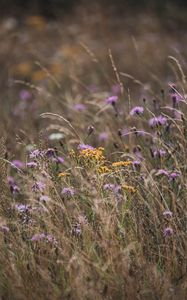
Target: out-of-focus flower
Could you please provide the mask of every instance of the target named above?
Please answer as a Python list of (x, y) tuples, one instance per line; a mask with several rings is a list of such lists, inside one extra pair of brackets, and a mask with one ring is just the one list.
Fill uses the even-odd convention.
[(50, 200), (49, 196), (45, 195), (41, 195), (39, 199), (41, 202), (46, 202), (50, 201)]
[(121, 90), (120, 84), (115, 84), (114, 86), (113, 84), (111, 91), (113, 95), (117, 95), (120, 94)]
[(131, 165), (132, 165), (132, 161), (120, 161), (112, 163), (112, 167), (125, 167)]
[(27, 100), (31, 99), (32, 96), (31, 93), (27, 90), (24, 89), (20, 91), (19, 95), (20, 99), (24, 101)]
[(142, 115), (144, 111), (144, 108), (140, 106), (138, 106), (134, 107), (130, 112), (130, 115), (133, 116), (137, 114), (138, 115)]
[(79, 144), (77, 148), (79, 149), (77, 150), (84, 150), (89, 149), (93, 150), (95, 148), (90, 145), (86, 144)]
[(31, 151), (29, 157), (32, 159), (36, 158), (43, 157), (43, 152), (38, 149), (34, 149), (36, 150)]
[(13, 160), (11, 163), (12, 167), (15, 167), (19, 169), (23, 169), (25, 166), (25, 165), (22, 161), (18, 160)]
[(55, 149), (51, 148), (47, 149), (45, 152), (45, 156), (49, 157), (47, 158), (55, 157)]
[(82, 112), (86, 110), (86, 106), (85, 105), (81, 103), (76, 103), (78, 104), (75, 104), (73, 108), (77, 111), (80, 112)]
[(114, 192), (115, 194), (120, 192), (118, 191), (121, 191), (121, 186), (120, 185), (112, 184), (105, 184), (103, 187), (104, 190), (108, 190)]
[(168, 153), (163, 149), (158, 149), (153, 151), (153, 155), (155, 158), (158, 157), (163, 157)]
[(102, 132), (101, 134), (100, 132), (98, 139), (100, 142), (104, 142), (108, 140), (108, 136), (109, 136), (107, 132)]
[(25, 165), (29, 168), (37, 168), (38, 166), (37, 162), (33, 161), (29, 162)]
[(170, 180), (174, 180), (181, 175), (180, 174), (179, 172), (173, 172), (169, 174), (169, 178)]
[(14, 195), (20, 192), (20, 188), (15, 184), (11, 185), (10, 186), (10, 190), (13, 195)]
[(163, 175), (168, 176), (169, 175), (168, 171), (163, 169), (159, 169), (157, 173), (156, 172), (156, 176)]
[(151, 127), (162, 126), (166, 125), (167, 123), (167, 118), (160, 115), (160, 116), (152, 118), (149, 120), (149, 124)]
[(35, 192), (43, 192), (46, 186), (43, 182), (39, 181), (38, 181), (34, 183), (32, 187), (32, 191)]
[(173, 235), (173, 229), (170, 227), (168, 227), (164, 229), (163, 232), (164, 237), (169, 237)]
[(114, 105), (116, 104), (118, 100), (118, 96), (111, 96), (107, 98), (105, 99), (107, 100), (105, 100), (107, 104)]
[(169, 210), (167, 210), (163, 212), (163, 216), (168, 217), (172, 217), (173, 215), (173, 213)]
[(23, 213), (28, 212), (31, 208), (31, 206), (30, 205), (22, 204), (16, 204), (15, 207), (16, 208), (18, 212)]
[(134, 193), (138, 190), (136, 189), (132, 186), (125, 184), (123, 184), (122, 187), (125, 191), (127, 191), (131, 193)]
[(31, 241), (40, 241), (45, 239), (46, 237), (47, 236), (43, 233), (39, 233), (41, 234), (36, 234), (32, 236)]
[(74, 188), (70, 188), (66, 187), (68, 188), (63, 188), (61, 194), (63, 195), (70, 196), (74, 196), (75, 192)]

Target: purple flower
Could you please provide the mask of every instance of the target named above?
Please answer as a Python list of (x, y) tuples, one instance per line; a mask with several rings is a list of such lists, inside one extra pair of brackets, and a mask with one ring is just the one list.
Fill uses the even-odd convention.
[(15, 207), (20, 213), (28, 212), (31, 208), (31, 206), (30, 205), (20, 204), (16, 204)]
[(15, 184), (11, 185), (10, 186), (10, 190), (13, 195), (14, 195), (20, 192), (20, 188)]
[(121, 90), (120, 84), (116, 84), (112, 86), (112, 94), (115, 95), (120, 94)]
[(50, 199), (47, 195), (44, 195), (40, 196), (39, 200), (42, 202), (46, 202), (50, 201)]
[(35, 192), (43, 192), (46, 186), (43, 182), (39, 181), (37, 182), (35, 182), (32, 187), (32, 191)]
[(164, 237), (168, 237), (173, 235), (173, 229), (170, 227), (168, 227), (163, 230)]
[(79, 112), (81, 112), (85, 111), (86, 107), (85, 105), (81, 103), (78, 103), (74, 105), (74, 109)]
[(32, 162), (29, 162), (26, 164), (28, 168), (37, 168), (38, 166), (38, 164), (34, 161), (30, 161)]
[(50, 148), (45, 151), (45, 155), (49, 158), (56, 156), (55, 155), (55, 150), (52, 148)]
[(47, 236), (43, 233), (39, 233), (41, 234), (36, 234), (32, 236), (31, 241), (40, 241), (45, 239), (46, 237)]
[(113, 192), (117, 194), (117, 192), (118, 194), (121, 189), (120, 185), (110, 184), (106, 184), (103, 186), (104, 190), (108, 190)]
[(57, 157), (57, 163), (63, 164), (64, 162), (64, 158), (62, 157)]
[(174, 180), (181, 175), (180, 174), (179, 172), (173, 172), (169, 174), (169, 178), (170, 180)]
[(111, 96), (107, 98), (105, 99), (107, 100), (105, 100), (107, 104), (114, 105), (115, 105), (118, 100), (118, 96)]
[(160, 115), (160, 116), (152, 118), (149, 120), (149, 124), (151, 127), (162, 126), (167, 124), (167, 118)]
[(38, 149), (31, 151), (29, 156), (31, 159), (36, 158), (43, 157), (43, 152)]
[(11, 163), (12, 167), (19, 168), (17, 169), (22, 169), (26, 166), (25, 165), (22, 161), (18, 160), (13, 160)]
[(154, 151), (153, 152), (153, 156), (155, 157), (159, 157), (159, 158), (164, 156), (168, 153), (163, 149), (158, 149)]
[(172, 217), (173, 215), (174, 214), (170, 211), (168, 210), (163, 212), (163, 216), (168, 217)]
[(158, 172), (156, 174), (156, 176), (163, 175), (168, 176), (169, 174), (167, 170), (162, 169), (158, 170)]
[(74, 196), (75, 192), (74, 188), (63, 188), (61, 194), (63, 195), (70, 196)]
[(19, 96), (21, 99), (22, 100), (28, 100), (32, 97), (31, 93), (27, 90), (24, 89), (20, 91)]
[(108, 133), (107, 132), (104, 132), (100, 133), (98, 138), (100, 142), (105, 142), (108, 138)]
[(8, 176), (8, 184), (11, 185), (15, 185), (15, 181), (13, 177), (12, 176)]
[(133, 116), (136, 114), (139, 115), (143, 114), (144, 110), (144, 108), (140, 106), (138, 106), (134, 107), (130, 112), (130, 115)]
[(78, 146), (78, 150), (84, 150), (88, 149), (92, 150), (95, 148), (90, 145), (86, 144), (79, 144)]

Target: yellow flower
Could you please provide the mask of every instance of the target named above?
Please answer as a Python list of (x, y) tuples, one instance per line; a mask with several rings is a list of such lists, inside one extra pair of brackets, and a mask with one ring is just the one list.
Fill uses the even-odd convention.
[(132, 193), (134, 193), (138, 190), (136, 189), (132, 186), (124, 184), (122, 186), (123, 189)]
[(130, 161), (120, 161), (112, 163), (112, 166), (115, 167), (125, 167), (130, 165), (133, 163)]
[(107, 166), (101, 166), (98, 168), (98, 172), (101, 174), (103, 174), (111, 172), (111, 168), (110, 170)]
[(86, 159), (87, 160), (99, 163), (103, 163), (105, 159), (104, 155), (103, 154), (104, 148), (100, 147), (99, 148), (89, 149), (85, 149), (80, 151), (79, 157), (82, 158)]

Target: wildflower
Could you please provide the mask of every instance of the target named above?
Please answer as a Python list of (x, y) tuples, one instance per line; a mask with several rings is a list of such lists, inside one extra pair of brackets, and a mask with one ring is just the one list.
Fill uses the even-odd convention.
[(116, 84), (112, 86), (112, 94), (115, 95), (120, 94), (121, 90), (120, 84)]
[(50, 198), (46, 195), (41, 195), (39, 199), (41, 202), (46, 202), (50, 201)]
[(62, 164), (64, 163), (64, 158), (62, 157), (57, 157), (56, 160), (57, 163)]
[(170, 180), (174, 180), (181, 175), (180, 174), (179, 172), (173, 172), (169, 174), (169, 178)]
[(35, 192), (43, 192), (45, 188), (46, 185), (42, 182), (40, 181), (38, 181), (34, 183), (32, 187), (32, 191)]
[(105, 158), (103, 155), (104, 148), (100, 147), (99, 148), (95, 148), (91, 149), (89, 148), (81, 150), (79, 156), (80, 158), (84, 158), (86, 161), (91, 162), (100, 163), (100, 164), (104, 162)]
[(11, 163), (12, 167), (19, 168), (17, 169), (22, 169), (26, 166), (25, 165), (22, 161), (18, 160), (13, 160)]
[(169, 175), (168, 171), (163, 169), (159, 169), (157, 173), (156, 172), (156, 176), (163, 175), (168, 176)]
[(61, 193), (62, 195), (73, 196), (74, 196), (75, 192), (74, 188), (63, 188), (62, 192)]
[(168, 237), (173, 235), (173, 229), (170, 227), (168, 227), (164, 229), (163, 232), (164, 237)]
[(120, 161), (112, 163), (112, 166), (115, 167), (125, 167), (131, 165), (132, 165), (132, 161)]
[(118, 100), (118, 96), (111, 96), (106, 99), (106, 103), (114, 106)]
[(84, 144), (79, 144), (78, 146), (78, 150), (84, 150), (89, 149), (93, 150), (95, 148), (90, 145)]
[(135, 193), (137, 191), (134, 187), (129, 185), (123, 184), (122, 187), (123, 189), (132, 193)]
[(20, 204), (16, 204), (15, 207), (18, 211), (18, 212), (23, 213), (28, 212), (31, 208), (31, 206), (30, 205)]
[(34, 149), (36, 150), (31, 151), (29, 156), (31, 159), (36, 158), (43, 157), (43, 152), (38, 149)]
[(36, 234), (32, 236), (31, 241), (40, 241), (45, 239), (46, 235), (43, 233), (39, 233), (41, 234)]
[(103, 174), (111, 172), (111, 170), (106, 166), (101, 166), (98, 168), (98, 172), (101, 174)]
[(138, 160), (136, 160), (132, 162), (133, 166), (133, 168), (135, 171), (140, 170), (141, 164), (142, 163)]
[(108, 133), (107, 132), (104, 132), (100, 133), (98, 138), (100, 142), (105, 142), (108, 138)]
[(167, 118), (160, 115), (160, 116), (152, 118), (149, 120), (149, 124), (151, 127), (162, 126), (167, 124)]
[(144, 108), (140, 106), (138, 106), (134, 107), (130, 112), (130, 115), (133, 116), (136, 114), (138, 115), (142, 115), (144, 111)]
[(85, 111), (86, 107), (85, 105), (81, 103), (78, 103), (74, 105), (74, 109), (79, 112), (81, 112)]
[(112, 184), (105, 184), (103, 187), (104, 191), (105, 190), (113, 191), (115, 194), (119, 193), (120, 189), (121, 191), (121, 186), (120, 185)]
[(56, 156), (55, 155), (55, 150), (52, 148), (50, 148), (45, 151), (45, 155), (49, 158)]
[(153, 152), (153, 156), (155, 157), (159, 157), (160, 158), (166, 155), (167, 152), (163, 149), (158, 149), (154, 151)]
[(38, 166), (38, 164), (34, 161), (30, 161), (32, 162), (29, 162), (25, 165), (29, 168), (37, 168)]
[(28, 100), (32, 97), (30, 92), (27, 90), (24, 89), (20, 91), (19, 96), (21, 100)]
[(163, 216), (168, 217), (172, 217), (173, 215), (173, 213), (169, 210), (163, 212)]
[(14, 195), (20, 192), (20, 188), (15, 184), (11, 185), (10, 186), (10, 190), (13, 195)]

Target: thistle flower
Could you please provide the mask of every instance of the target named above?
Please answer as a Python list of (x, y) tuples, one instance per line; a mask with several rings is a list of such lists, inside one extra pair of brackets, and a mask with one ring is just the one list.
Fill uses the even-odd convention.
[(23, 213), (28, 212), (31, 208), (31, 206), (30, 205), (20, 204), (16, 204), (15, 207), (19, 213)]
[(45, 156), (49, 157), (47, 158), (51, 158), (55, 157), (55, 149), (51, 148), (47, 149), (45, 152)]
[(130, 112), (130, 115), (133, 116), (136, 114), (138, 115), (142, 115), (144, 111), (144, 108), (140, 106), (138, 106), (134, 107)]
[(159, 169), (157, 173), (156, 172), (156, 176), (163, 175), (168, 176), (169, 175), (168, 171), (163, 169)]
[(29, 168), (37, 168), (38, 166), (38, 164), (34, 161), (30, 161), (32, 162), (29, 162), (25, 165)]
[(158, 157), (160, 158), (165, 156), (167, 153), (164, 149), (158, 149), (153, 151), (153, 155), (155, 158)]
[(180, 174), (179, 172), (173, 172), (169, 174), (169, 180), (174, 180), (181, 175)]
[(170, 227), (168, 227), (164, 229), (163, 232), (164, 237), (169, 237), (173, 235), (173, 229)]
[(31, 151), (29, 157), (32, 159), (36, 158), (43, 157), (43, 152), (38, 149), (34, 149), (36, 150)]
[(41, 195), (39, 199), (41, 202), (46, 202), (50, 201), (50, 198), (46, 195)]
[(31, 241), (40, 241), (45, 239), (46, 235), (43, 233), (39, 233), (41, 234), (36, 234), (32, 236)]
[(11, 162), (11, 166), (19, 169), (23, 169), (25, 166), (25, 165), (22, 161), (18, 160), (14, 160)]
[(172, 217), (173, 215), (173, 213), (169, 210), (167, 210), (163, 212), (163, 216), (168, 217)]
[(152, 118), (149, 120), (149, 124), (151, 127), (162, 126), (166, 125), (167, 123), (167, 118), (160, 115), (160, 116)]
[(78, 104), (75, 104), (73, 108), (77, 111), (80, 112), (82, 112), (86, 110), (86, 106), (85, 105), (81, 103), (76, 103)]
[(108, 135), (109, 136), (107, 132), (101, 132), (99, 135), (98, 139), (100, 142), (104, 142), (108, 139)]
[(121, 186), (120, 185), (112, 184), (105, 184), (103, 187), (104, 190), (108, 190), (114, 192), (115, 194), (119, 193), (120, 189), (121, 191)]
[(118, 100), (118, 96), (111, 96), (107, 98), (105, 99), (107, 100), (105, 100), (107, 104), (109, 104), (113, 106), (115, 105)]
[(38, 181), (34, 183), (32, 187), (32, 191), (35, 192), (43, 192), (46, 186), (43, 182), (39, 181)]
[(75, 192), (74, 188), (70, 188), (66, 187), (68, 188), (63, 188), (61, 194), (63, 195), (70, 196), (74, 196)]
[(77, 150), (84, 150), (89, 149), (93, 150), (95, 148), (90, 145), (86, 144), (79, 144), (77, 148), (79, 149)]
[(24, 100), (29, 100), (32, 96), (30, 92), (27, 90), (24, 89), (20, 91), (19, 96), (21, 100), (26, 101)]

